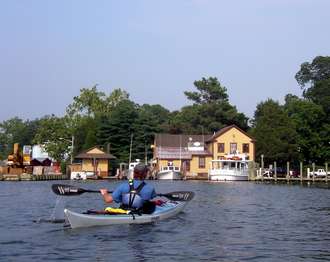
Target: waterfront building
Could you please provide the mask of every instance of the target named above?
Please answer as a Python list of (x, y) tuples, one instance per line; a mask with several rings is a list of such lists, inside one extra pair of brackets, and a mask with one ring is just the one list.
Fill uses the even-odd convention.
[(82, 152), (76, 156), (75, 155), (74, 162), (75, 162), (71, 167), (71, 171), (80, 172), (88, 172), (93, 174), (94, 178), (105, 178), (109, 176), (109, 172), (110, 168), (109, 160), (113, 159), (117, 158), (116, 157), (109, 153), (107, 153), (100, 149), (100, 148), (96, 146)]
[(164, 169), (164, 167), (173, 167), (173, 169), (179, 170), (186, 177), (190, 177), (207, 178), (211, 160), (224, 159), (228, 156), (239, 155), (244, 154), (246, 160), (250, 160), (254, 161), (255, 157), (255, 141), (250, 135), (235, 125), (231, 125), (221, 129), (213, 134), (192, 135), (186, 134), (156, 134), (152, 147), (153, 149), (153, 156), (155, 167), (158, 172)]

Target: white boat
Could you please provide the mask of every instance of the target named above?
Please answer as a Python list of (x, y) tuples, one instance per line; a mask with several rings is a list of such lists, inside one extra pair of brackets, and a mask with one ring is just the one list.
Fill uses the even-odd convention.
[(249, 172), (248, 167), (249, 160), (246, 160), (245, 155), (239, 154), (229, 155), (224, 158), (225, 159), (213, 160), (211, 162), (211, 167), (209, 171), (209, 180), (216, 181), (247, 181), (249, 176)]
[(141, 163), (140, 160), (141, 159), (136, 159), (136, 161), (135, 162), (131, 162), (129, 165), (129, 167), (127, 171), (127, 179), (133, 179), (134, 177), (134, 168), (137, 164)]
[(160, 171), (157, 174), (157, 179), (162, 180), (181, 180), (183, 177), (181, 172), (180, 171), (179, 167), (173, 166), (174, 165), (169, 165), (167, 166), (161, 167)]
[(70, 179), (73, 180), (84, 180), (91, 179), (95, 178), (94, 172), (81, 171), (75, 172), (77, 171), (73, 171), (72, 173), (71, 171)]

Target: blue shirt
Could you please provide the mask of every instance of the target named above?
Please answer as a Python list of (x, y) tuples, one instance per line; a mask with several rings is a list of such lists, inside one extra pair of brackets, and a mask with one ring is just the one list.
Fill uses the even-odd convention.
[[(120, 203), (122, 202), (122, 195), (130, 192), (130, 187), (128, 181), (123, 183), (122, 183), (116, 188), (112, 194), (112, 197), (115, 202)], [(144, 201), (146, 201), (154, 198), (155, 196), (156, 198), (156, 193), (154, 187), (146, 183), (142, 189), (139, 194)], [(134, 180), (133, 183), (135, 189), (143, 182), (140, 180)]]

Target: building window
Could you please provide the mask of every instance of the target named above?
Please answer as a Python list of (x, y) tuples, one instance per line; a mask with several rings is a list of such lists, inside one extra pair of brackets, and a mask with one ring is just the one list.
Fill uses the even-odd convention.
[(230, 154), (236, 154), (237, 150), (237, 143), (230, 143)]
[(247, 143), (243, 143), (243, 153), (249, 153), (249, 144)]
[(217, 144), (218, 148), (217, 152), (218, 150), (218, 153), (224, 153), (225, 151), (225, 144), (223, 143), (219, 143)]
[(199, 168), (205, 168), (205, 157), (199, 157)]

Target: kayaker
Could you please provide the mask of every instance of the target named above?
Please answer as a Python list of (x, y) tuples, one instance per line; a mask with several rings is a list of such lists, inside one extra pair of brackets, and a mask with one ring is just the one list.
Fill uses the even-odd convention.
[(108, 189), (99, 189), (102, 195), (105, 202), (108, 203), (116, 202), (121, 204), (121, 208), (144, 213), (151, 213), (155, 210), (155, 205), (153, 202), (149, 201), (157, 196), (154, 188), (152, 185), (145, 183), (144, 179), (145, 179), (148, 171), (148, 167), (142, 163), (140, 163), (135, 166), (133, 173), (134, 179), (127, 182), (123, 182), (116, 188), (112, 194), (108, 193)]

